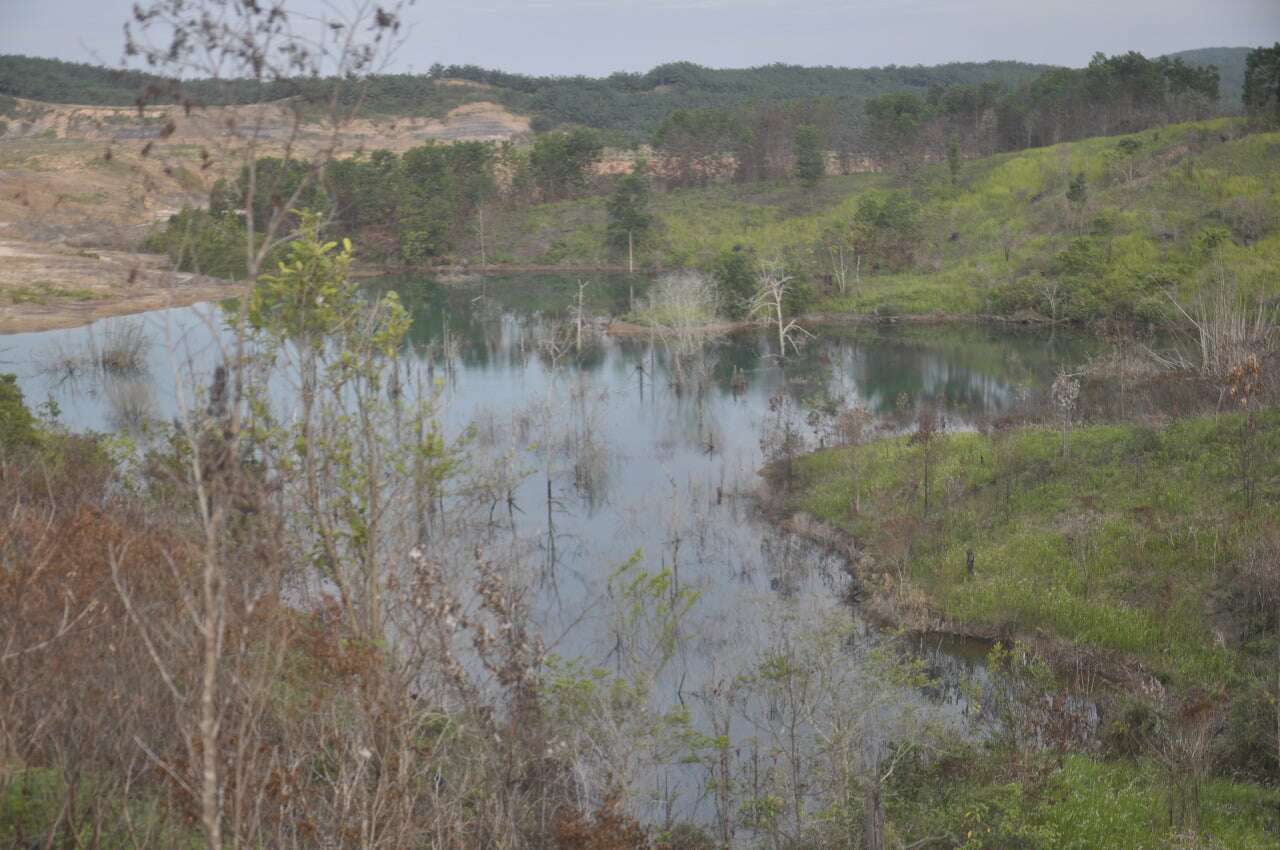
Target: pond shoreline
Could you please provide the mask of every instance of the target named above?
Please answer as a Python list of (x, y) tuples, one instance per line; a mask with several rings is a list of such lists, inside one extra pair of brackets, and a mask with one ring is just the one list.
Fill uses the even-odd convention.
[[(1082, 677), (1096, 677), (1107, 685), (1133, 694), (1148, 686), (1155, 678), (1137, 659), (1116, 657), (1115, 653), (1088, 650), (1064, 639), (1051, 637), (1040, 633), (1005, 629), (968, 623), (947, 618), (930, 605), (925, 612), (914, 610), (906, 615), (889, 594), (875, 588), (874, 560), (849, 533), (806, 512), (790, 510), (761, 488), (756, 493), (757, 503), (766, 522), (781, 531), (803, 539), (843, 559), (846, 571), (865, 596), (846, 600), (868, 623), (881, 630), (927, 639), (936, 638), (975, 641), (989, 646), (1001, 642), (1007, 645), (1015, 641), (1026, 645), (1047, 662), (1062, 682), (1076, 682)], [(760, 475), (768, 477), (767, 466)]]
[[(816, 313), (801, 315), (796, 321), (802, 326), (867, 326), (967, 324), (1028, 327), (1065, 326), (1070, 323), (1021, 317), (1013, 318), (987, 314), (917, 314), (901, 316), (881, 316), (873, 314), (841, 313)], [(713, 336), (739, 332), (755, 328), (769, 328), (769, 322), (743, 320), (712, 323), (680, 329), (684, 332), (700, 336)], [(615, 318), (610, 320), (605, 329), (610, 336), (637, 337), (653, 334), (661, 335), (664, 329)]]
[[(137, 314), (234, 297), (243, 283), (217, 280), (209, 278), (194, 286), (144, 290), (124, 297), (48, 303), (22, 303), (0, 308), (0, 335), (72, 328), (87, 325), (104, 318)], [(893, 316), (847, 313), (804, 314), (799, 320), (802, 324), (821, 326), (984, 324), (1034, 327), (1055, 325), (1051, 320), (1005, 317), (983, 314), (918, 314)], [(635, 337), (658, 333), (660, 329), (612, 317), (605, 328), (608, 335)], [(739, 321), (714, 323), (688, 329), (692, 333), (708, 336), (727, 334), (765, 325), (759, 322)], [(369, 279), (378, 275), (360, 275)]]
[(201, 303), (235, 297), (243, 284), (209, 278), (196, 285), (145, 289), (119, 297), (76, 301), (57, 301), (53, 303), (18, 303), (0, 308), (0, 336), (16, 334), (68, 329), (85, 326), (106, 318), (142, 314), (173, 308), (188, 307)]
[[(146, 282), (100, 298), (77, 300), (53, 297), (46, 301), (19, 302), (0, 307), (0, 335), (72, 328), (87, 325), (102, 318), (137, 314), (174, 307), (183, 307), (234, 296), (245, 283), (189, 274), (190, 285), (176, 286)], [(431, 274), (439, 283), (450, 286), (467, 284), (482, 278), (510, 274), (632, 274), (626, 265), (543, 265), (539, 264), (495, 265), (480, 266), (446, 266), (414, 268), (379, 265), (356, 265), (351, 276), (364, 280), (413, 274)], [(929, 313), (884, 315), (873, 313), (816, 313), (799, 315), (798, 322), (810, 325), (896, 325), (985, 324), (1011, 326), (1066, 326), (1074, 323), (1027, 314), (1014, 316), (974, 313)], [(747, 321), (724, 321), (684, 330), (700, 335), (714, 336), (750, 329), (763, 323)], [(658, 330), (617, 317), (608, 317), (607, 333), (614, 336), (645, 336)], [(645, 269), (633, 273), (647, 276), (661, 270)]]

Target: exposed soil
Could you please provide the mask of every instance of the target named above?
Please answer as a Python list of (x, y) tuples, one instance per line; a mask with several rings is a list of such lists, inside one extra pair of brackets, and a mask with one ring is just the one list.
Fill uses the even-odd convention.
[[(90, 141), (115, 144), (158, 142), (216, 147), (231, 135), (241, 139), (252, 137), (267, 145), (288, 143), (301, 150), (315, 150), (330, 146), (331, 130), (325, 122), (304, 120), (285, 102), (227, 107), (199, 107), (187, 112), (182, 106), (157, 106), (144, 108), (53, 104), (17, 99), (13, 114), (5, 117), (2, 142), (33, 139)], [(477, 101), (457, 106), (442, 118), (420, 117), (365, 117), (348, 122), (342, 126), (342, 149), (379, 148), (402, 150), (433, 140), (508, 140), (529, 131), (529, 118), (512, 113), (497, 102)]]
[(237, 293), (238, 285), (206, 277), (169, 272), (164, 258), (120, 251), (87, 251), (56, 244), (0, 239), (0, 333), (46, 330), (81, 325), (106, 316), (128, 314), (228, 297)]
[[(332, 134), (319, 122), (299, 123), (286, 103), (185, 111), (175, 105), (144, 109), (48, 104), (20, 100), (0, 125), (0, 333), (79, 325), (107, 315), (137, 312), (224, 296), (235, 291), (235, 285), (208, 278), (167, 272), (165, 258), (135, 253), (150, 230), (186, 205), (203, 205), (215, 180), (237, 174), (242, 159), (236, 153), (252, 134), (262, 155), (277, 153), (287, 144), (304, 153), (329, 148)], [(442, 118), (369, 118), (351, 122), (343, 128), (340, 155), (373, 148), (404, 150), (432, 140), (507, 140), (528, 132), (528, 120), (495, 103), (481, 101), (460, 105)]]

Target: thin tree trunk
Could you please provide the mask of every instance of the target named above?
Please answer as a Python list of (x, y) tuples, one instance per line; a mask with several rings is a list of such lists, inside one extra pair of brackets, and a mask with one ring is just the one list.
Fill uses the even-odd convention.
[(864, 850), (885, 850), (884, 837), (884, 818), (879, 777), (876, 776), (867, 791), (864, 802)]

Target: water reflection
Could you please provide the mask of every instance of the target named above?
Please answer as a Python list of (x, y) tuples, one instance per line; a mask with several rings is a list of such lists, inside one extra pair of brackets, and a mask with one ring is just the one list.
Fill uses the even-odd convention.
[[(382, 282), (398, 289), (414, 320), (406, 351), (444, 391), (443, 425), (450, 439), (470, 432), (467, 485), (450, 496), (457, 508), (465, 505), (490, 541), (501, 541), (535, 572), (535, 615), (558, 655), (617, 664), (616, 573), (635, 556), (650, 571), (669, 570), (676, 591), (691, 591), (699, 597), (654, 693), (659, 706), (685, 704), (688, 695), (710, 688), (736, 666), (764, 657), (774, 636), (760, 625), (779, 605), (792, 613), (786, 621), (814, 621), (839, 609), (849, 581), (842, 558), (772, 528), (757, 516), (751, 498), (763, 460), (762, 437), (784, 409), (802, 446), (817, 446), (831, 431), (831, 412), (862, 404), (876, 417), (889, 417), (902, 405), (935, 404), (955, 426), (1009, 408), (1024, 391), (1048, 384), (1060, 363), (1079, 363), (1089, 349), (1086, 340), (968, 327), (822, 328), (799, 355), (778, 361), (771, 333), (753, 331), (707, 341), (697, 352), (700, 380), (677, 380), (674, 355), (656, 339), (607, 336), (598, 320), (588, 320), (584, 346), (555, 339), (576, 282), (489, 280), (481, 287), (441, 287), (419, 281)], [(217, 306), (207, 305), (97, 323), (92, 332), (104, 333), (117, 322), (139, 322), (151, 339), (142, 368), (127, 387), (61, 385), (36, 367), (44, 351), (80, 344), (90, 329), (10, 336), (0, 343), (31, 404), (53, 398), (69, 428), (112, 431), (146, 416), (168, 419), (180, 411), (183, 395), (176, 371), (204, 380), (220, 362), (228, 335)], [(589, 289), (593, 314), (616, 312), (632, 299), (633, 282), (610, 278)], [(958, 692), (940, 692), (942, 703), (962, 714)], [(281, 407), (288, 407), (290, 388), (271, 387)], [(654, 782), (695, 784), (677, 771)]]
[[(653, 565), (678, 567), (682, 580), (705, 585), (702, 606), (709, 617), (731, 617), (750, 603), (742, 594), (763, 593), (788, 599), (831, 586), (837, 567), (796, 555), (795, 542), (779, 538), (752, 517), (742, 496), (754, 490), (763, 460), (761, 441), (783, 404), (802, 448), (828, 441), (834, 413), (857, 404), (887, 418), (905, 402), (937, 404), (954, 427), (1013, 405), (1022, 392), (1048, 383), (1060, 361), (1079, 362), (1089, 345), (1082, 339), (1002, 332), (980, 327), (823, 328), (799, 355), (779, 363), (765, 330), (706, 341), (698, 352), (704, 380), (674, 380), (674, 356), (658, 339), (614, 338), (600, 332), (601, 320), (588, 320), (584, 345), (548, 346), (578, 286), (561, 278), (488, 280), (480, 287), (443, 287), (420, 281), (391, 281), (414, 317), (407, 348), (432, 381), (444, 385), (444, 424), (451, 437), (473, 429), (471, 468), (490, 471), (469, 497), (485, 501), (491, 525), (504, 516), (510, 532), (534, 545), (545, 570), (581, 576), (581, 581), (556, 581), (554, 598), (542, 599), (547, 625), (558, 633), (604, 592), (599, 579), (638, 550)], [(220, 310), (209, 305), (100, 322), (90, 328), (9, 336), (2, 347), (32, 405), (52, 398), (70, 428), (109, 431), (133, 428), (146, 418), (169, 419), (180, 411), (182, 394), (175, 370), (207, 376), (220, 361), (227, 334)], [(50, 351), (67, 350), (126, 325), (148, 334), (141, 367), (126, 383), (104, 379), (62, 383), (38, 367)], [(632, 299), (633, 282), (615, 277), (588, 288), (593, 312), (616, 310)], [(587, 652), (597, 636), (587, 629), (574, 648)], [(272, 387), (285, 408), (289, 387)]]

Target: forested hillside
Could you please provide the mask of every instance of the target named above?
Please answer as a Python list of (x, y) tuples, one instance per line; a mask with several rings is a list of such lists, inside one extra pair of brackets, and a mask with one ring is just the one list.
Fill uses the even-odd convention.
[(777, 64), (751, 69), (710, 69), (688, 62), (665, 64), (643, 74), (617, 73), (605, 79), (526, 77), (469, 66), (435, 67), (432, 72), (446, 78), (467, 80), (522, 94), (529, 109), (550, 122), (580, 124), (647, 138), (671, 111), (681, 109), (738, 107), (751, 103), (808, 100), (825, 100), (846, 123), (857, 124), (865, 99), (890, 92), (911, 91), (923, 94), (931, 88), (994, 83), (1009, 87), (1034, 78), (1049, 67), (1013, 62), (959, 63), (928, 67), (893, 66), (865, 69), (824, 67), (816, 68)]
[[(810, 68), (777, 64), (753, 69), (707, 69), (692, 63), (668, 63), (645, 73), (617, 73), (606, 78), (570, 77), (531, 77), (471, 66), (434, 67), (429, 75), (380, 75), (369, 80), (366, 109), (381, 114), (440, 115), (459, 104), (479, 99), (492, 100), (535, 117), (537, 128), (573, 123), (616, 132), (629, 139), (646, 139), (672, 110), (734, 106), (756, 101), (829, 99), (840, 113), (856, 121), (865, 98), (896, 91), (926, 92), (929, 88), (994, 83), (1009, 87), (1032, 79), (1049, 67), (1015, 62), (954, 63), (932, 67)], [(50, 102), (130, 106), (144, 88), (153, 87), (155, 100), (164, 101), (169, 88), (161, 78), (138, 72), (121, 72), (97, 66), (22, 56), (0, 56), (0, 94)], [(218, 84), (195, 80), (184, 85), (187, 95), (207, 103), (270, 100), (305, 94), (325, 83), (292, 79), (265, 86)]]
[[(473, 66), (433, 66), (428, 74), (379, 75), (369, 79), (363, 109), (373, 114), (441, 117), (460, 105), (481, 100), (495, 102), (531, 118), (535, 132), (561, 125), (581, 125), (605, 131), (612, 142), (626, 144), (652, 140), (676, 113), (800, 108), (817, 115), (828, 147), (848, 146), (867, 126), (866, 102), (894, 94), (913, 94), (936, 105), (941, 92), (969, 92), (967, 107), (1000, 105), (1004, 136), (1033, 138), (1035, 131), (1025, 128), (1029, 113), (1049, 99), (1055, 115), (1063, 115), (1074, 107), (1066, 101), (1087, 78), (1079, 71), (1015, 62), (996, 61), (932, 66), (891, 66), (868, 69), (774, 65), (748, 69), (710, 69), (688, 62), (663, 64), (646, 73), (616, 73), (605, 78), (571, 77), (532, 77)], [(170, 83), (155, 75), (56, 60), (12, 55), (0, 57), (0, 94), (46, 102), (131, 106), (144, 91), (150, 103), (172, 102), (176, 95)], [(183, 95), (204, 104), (257, 102), (302, 97), (327, 89), (325, 81), (285, 80), (263, 85), (195, 80), (184, 84)], [(1175, 66), (1218, 69), (1218, 111), (1238, 112), (1247, 48), (1206, 48), (1164, 57)], [(1006, 140), (1004, 147), (1023, 146), (1027, 143)], [(1059, 140), (1047, 137), (1040, 144)]]
[[(1085, 321), (1111, 318), (1160, 322), (1173, 318), (1170, 294), (1189, 297), (1225, 269), (1246, 288), (1276, 295), (1280, 239), (1280, 134), (1243, 134), (1238, 120), (1220, 120), (1154, 129), (1137, 135), (1084, 141), (959, 163), (954, 172), (944, 163), (907, 173), (857, 174), (828, 178), (812, 189), (797, 181), (752, 183), (674, 191), (654, 196), (649, 207), (656, 221), (641, 256), (661, 267), (693, 266), (715, 270), (737, 251), (758, 258), (783, 258), (789, 271), (829, 298), (825, 309), (863, 314), (934, 313), (992, 313)], [(587, 264), (608, 258), (604, 199), (585, 199), (495, 212), (486, 221), (488, 241), (514, 262)], [(457, 245), (464, 256), (479, 259), (475, 235)]]
[(1212, 66), (1217, 68), (1220, 76), (1220, 101), (1223, 106), (1233, 111), (1241, 109), (1241, 93), (1245, 77), (1245, 62), (1251, 48), (1243, 47), (1213, 47), (1182, 51), (1166, 55), (1170, 60), (1179, 59), (1191, 66), (1202, 67)]

